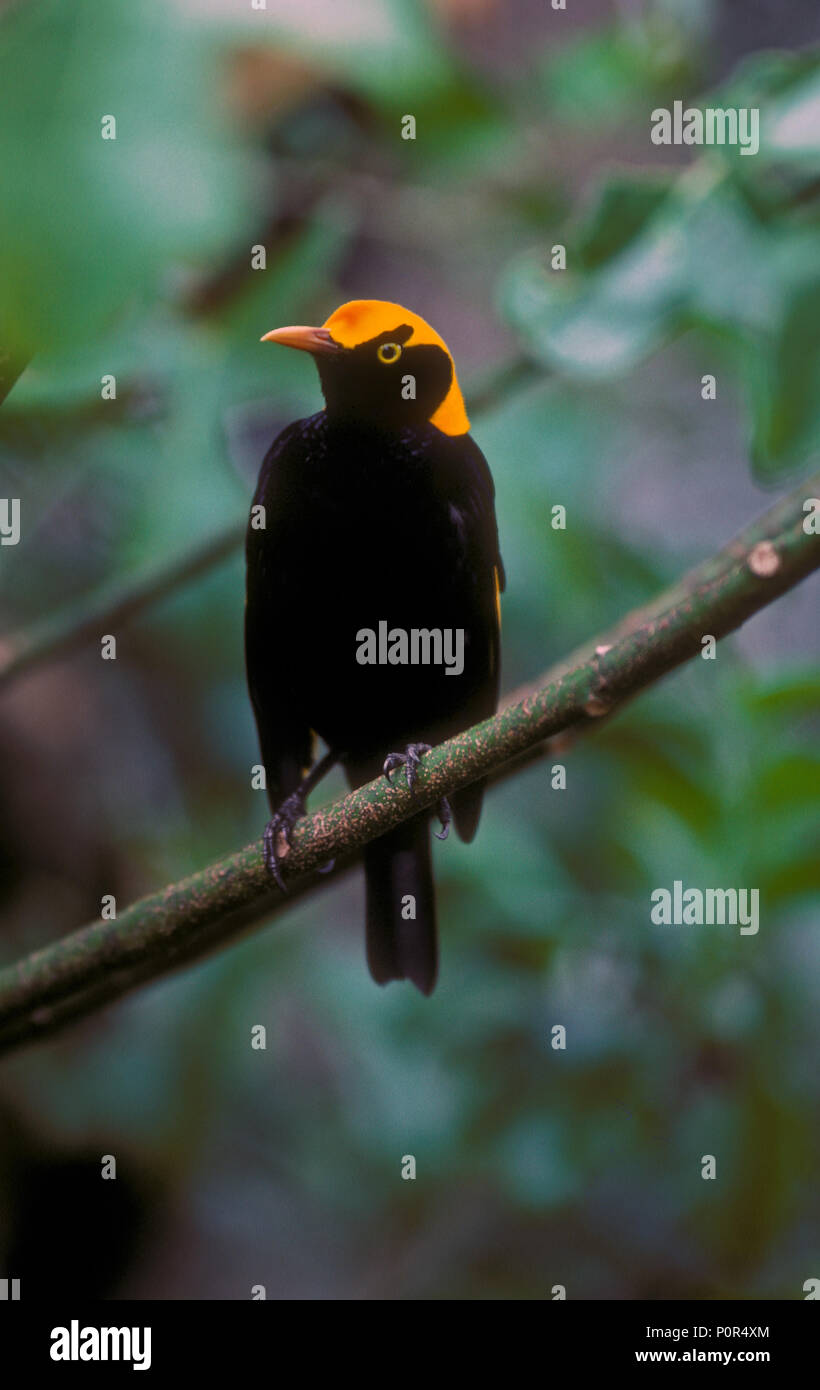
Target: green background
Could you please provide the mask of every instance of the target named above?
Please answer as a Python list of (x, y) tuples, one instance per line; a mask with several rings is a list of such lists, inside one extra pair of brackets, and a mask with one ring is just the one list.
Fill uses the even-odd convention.
[[(451, 347), (493, 475), (508, 586), (503, 605), (504, 690), (538, 674), (718, 547), (816, 459), (820, 434), (820, 73), (813, 6), (663, 1), (628, 7), (466, 0), (284, 3), (33, 0), (0, 6), (0, 349), (24, 371), (0, 416), (0, 496), (21, 498), (22, 541), (0, 550), (0, 623), (9, 635), (184, 551), (245, 515), (261, 457), (277, 429), (321, 404), (312, 363), (257, 341), (282, 322), (320, 322), (347, 297), (393, 298), (429, 318)], [(549, 759), (491, 792), (477, 842), (435, 847), (442, 939), (441, 983), (429, 1002), (408, 987), (376, 988), (365, 971), (360, 878), (325, 890), (242, 943), (3, 1065), (0, 1071), (0, 1271), (33, 1285), (116, 1298), (247, 1298), (256, 1283), (272, 1298), (549, 1298), (560, 1283), (570, 1298), (801, 1298), (804, 1280), (820, 1276), (818, 1229), (818, 584), (811, 580), (566, 754), (567, 789), (552, 790)], [(104, 893), (123, 905), (260, 835), (267, 804), (249, 783), (257, 752), (242, 663), (243, 567), (240, 553), (119, 632), (116, 663), (90, 648), (21, 678), (0, 697), (0, 960), (11, 961), (96, 916)], [(761, 151), (654, 147), (649, 114), (674, 102), (760, 107)], [(729, 927), (658, 928), (649, 923), (650, 893), (680, 878), (686, 886), (759, 888), (762, 926), (754, 938)], [(117, 1156), (117, 1183), (100, 1182), (101, 1155)], [(701, 1180), (701, 1155), (717, 1156), (717, 1180)], [(117, 400), (101, 401), (100, 379), (115, 374)], [(717, 400), (701, 400), (703, 374), (717, 376)], [(567, 271), (550, 269), (554, 245), (567, 246)], [(417, 1158), (417, 1181), (401, 1180), (403, 1154)], [(400, 139), (404, 115), (416, 116), (417, 140)], [(267, 1051), (249, 1045), (256, 1024), (267, 1026)], [(553, 1025), (567, 1028), (566, 1051), (550, 1047)], [(567, 507), (566, 531), (549, 525), (555, 504)], [(266, 246), (267, 269), (250, 269), (254, 245)], [(103, 116), (116, 116), (117, 140), (101, 139)]]

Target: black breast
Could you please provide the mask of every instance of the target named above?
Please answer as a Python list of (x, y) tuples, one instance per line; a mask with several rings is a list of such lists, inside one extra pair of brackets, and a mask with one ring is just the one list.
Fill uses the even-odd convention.
[[(314, 729), (333, 747), (349, 752), (360, 765), (414, 739), (434, 743), (468, 723), (460, 715), (489, 677), (488, 617), (465, 542), (464, 517), (443, 489), (436, 465), (437, 440), (445, 438), (430, 426), (391, 432), (331, 425), (322, 414), (305, 422), (258, 494), (268, 509), (268, 529), (264, 539), (266, 603), (270, 605), (277, 663)], [(379, 635), (382, 622), (389, 632), (428, 629), (464, 632), (464, 671), (448, 677), (445, 665), (364, 664), (358, 660), (364, 630)]]

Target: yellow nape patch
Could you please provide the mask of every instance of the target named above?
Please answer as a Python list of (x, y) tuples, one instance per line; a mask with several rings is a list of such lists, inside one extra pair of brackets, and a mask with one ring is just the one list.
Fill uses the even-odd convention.
[(411, 326), (413, 332), (406, 345), (435, 344), (446, 352), (453, 366), (451, 385), (446, 396), (431, 418), (431, 423), (447, 435), (460, 435), (469, 431), (470, 425), (459, 386), (452, 356), (443, 340), (424, 319), (396, 303), (377, 300), (354, 300), (341, 305), (322, 325), (341, 346), (351, 348), (405, 325)]

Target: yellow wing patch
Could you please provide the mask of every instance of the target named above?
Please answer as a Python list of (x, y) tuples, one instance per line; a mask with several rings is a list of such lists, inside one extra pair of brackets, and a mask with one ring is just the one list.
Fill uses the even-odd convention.
[(453, 373), (451, 384), (446, 396), (431, 418), (431, 423), (447, 435), (459, 435), (468, 432), (470, 427), (452, 356), (443, 340), (424, 319), (396, 303), (376, 300), (354, 300), (341, 305), (322, 325), (341, 346), (351, 348), (404, 325), (409, 325), (413, 331), (406, 345), (411, 346), (426, 344), (439, 346), (451, 360)]

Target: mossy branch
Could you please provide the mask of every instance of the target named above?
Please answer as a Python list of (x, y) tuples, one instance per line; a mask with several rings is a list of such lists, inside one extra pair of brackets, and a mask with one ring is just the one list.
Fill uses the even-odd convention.
[[(115, 920), (96, 922), (0, 971), (0, 1050), (39, 1039), (70, 1020), (86, 1016), (130, 990), (226, 943), (251, 923), (287, 909), (296, 898), (349, 868), (363, 845), (419, 810), (485, 775), (497, 776), (531, 758), (550, 736), (595, 725), (662, 676), (701, 652), (703, 635), (723, 637), (820, 566), (820, 536), (812, 532), (804, 503), (820, 491), (820, 475), (803, 483), (723, 549), (668, 590), (548, 673), (536, 686), (517, 692), (500, 713), (437, 747), (425, 756), (414, 792), (376, 780), (298, 823), (283, 867), (289, 896), (272, 891), (259, 841), (132, 905)], [(316, 870), (335, 858), (335, 873), (322, 880)]]

